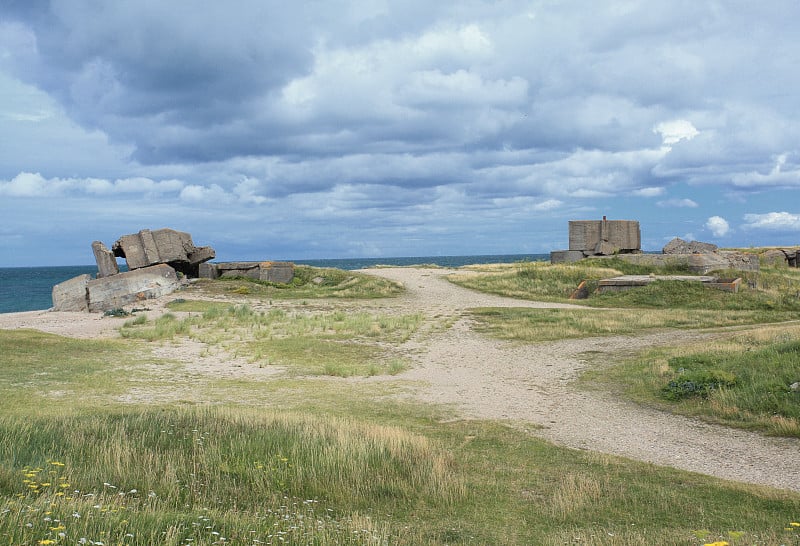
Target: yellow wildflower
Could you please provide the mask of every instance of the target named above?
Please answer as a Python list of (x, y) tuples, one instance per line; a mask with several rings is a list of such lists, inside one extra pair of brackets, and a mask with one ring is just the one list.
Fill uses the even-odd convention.
[(790, 525), (792, 527), (800, 527), (800, 522), (790, 522), (789, 526)]

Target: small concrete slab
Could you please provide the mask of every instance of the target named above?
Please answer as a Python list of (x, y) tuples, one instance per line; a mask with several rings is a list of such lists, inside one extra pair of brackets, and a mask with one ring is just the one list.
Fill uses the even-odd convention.
[(645, 286), (656, 281), (685, 281), (708, 282), (713, 282), (717, 281), (717, 277), (703, 276), (673, 275), (625, 275), (621, 276), (598, 281), (598, 292), (602, 293), (627, 290), (636, 287)]
[(87, 290), (87, 286), (91, 279), (90, 274), (84, 274), (55, 285), (52, 290), (53, 311), (88, 311)]

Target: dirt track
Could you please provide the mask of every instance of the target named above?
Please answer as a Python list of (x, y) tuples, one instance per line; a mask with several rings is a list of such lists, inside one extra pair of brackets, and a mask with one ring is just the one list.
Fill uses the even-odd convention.
[[(532, 433), (558, 444), (579, 449), (589, 449), (733, 480), (800, 491), (800, 441), (774, 438), (714, 425), (641, 407), (598, 391), (578, 390), (572, 382), (587, 365), (586, 353), (592, 351), (592, 360), (650, 346), (680, 343), (681, 338), (697, 338), (697, 334), (674, 332), (618, 337), (609, 337), (520, 345), (491, 339), (472, 331), (468, 319), (460, 318), (455, 325), (416, 348), (417, 367), (398, 377), (420, 381), (424, 385), (414, 395), (424, 401), (453, 405), (466, 416), (477, 418), (519, 420), (544, 427)], [(399, 268), (372, 270), (368, 272), (405, 283), (408, 292), (397, 305), (430, 313), (455, 313), (476, 306), (517, 307), (567, 307), (563, 305), (528, 302), (476, 293), (453, 285), (442, 278), (449, 271)]]

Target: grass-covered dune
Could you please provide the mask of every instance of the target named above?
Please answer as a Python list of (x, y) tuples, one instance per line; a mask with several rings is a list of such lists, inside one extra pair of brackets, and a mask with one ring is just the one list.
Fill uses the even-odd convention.
[[(198, 283), (170, 304), (168, 313), (156, 320), (137, 315), (120, 320), (120, 339), (78, 340), (27, 330), (0, 330), (0, 544), (204, 545), (217, 544), (545, 544), (800, 544), (800, 494), (741, 484), (611, 456), (554, 446), (528, 433), (524, 424), (461, 419), (447, 408), (413, 403), (395, 395), (409, 386), (387, 378), (411, 365), (400, 347), (412, 337), (431, 335), (452, 323), (452, 317), (383, 311), (378, 298), (400, 295), (403, 287), (346, 272), (308, 270), (294, 286), (282, 287), (240, 279)], [(737, 330), (714, 345), (664, 348), (593, 368), (593, 388), (608, 388), (646, 403), (704, 416), (706, 406), (724, 407), (711, 396), (747, 385), (753, 401), (766, 402), (759, 393), (789, 380), (796, 367), (798, 329), (790, 323), (765, 327), (758, 323), (792, 320), (794, 302), (774, 300), (771, 315), (763, 293), (737, 309), (691, 308), (652, 307), (653, 318), (640, 321), (641, 303), (615, 304), (613, 309), (474, 311), (485, 332), (530, 344), (560, 336), (589, 336), (636, 332), (653, 328), (715, 328), (723, 315), (740, 313)], [(282, 366), (280, 376), (241, 378), (188, 373), (180, 361), (156, 358), (150, 349), (188, 342), (219, 349), (203, 358), (232, 355), (257, 365)], [(526, 298), (565, 298), (565, 271), (536, 264), (511, 264), (470, 277), (516, 275), (512, 283)], [(777, 433), (791, 436), (798, 417), (777, 405), (751, 408), (736, 400), (741, 415), (786, 411)], [(797, 278), (778, 271), (769, 283), (794, 283)], [(236, 304), (219, 301), (226, 295), (236, 296)], [(360, 311), (358, 301), (378, 303)], [(771, 367), (753, 365), (754, 361), (772, 361)], [(731, 421), (744, 419), (727, 409)], [(473, 287), (502, 293), (505, 288)]]

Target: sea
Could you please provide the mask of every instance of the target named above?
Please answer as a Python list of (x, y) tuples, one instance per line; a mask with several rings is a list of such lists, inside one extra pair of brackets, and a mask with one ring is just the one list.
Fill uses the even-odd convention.
[[(27, 267), (0, 268), (0, 313), (6, 313), (49, 309), (52, 305), (52, 289), (54, 285), (82, 274), (97, 275), (97, 265), (79, 266)], [(497, 263), (511, 263), (527, 261), (542, 261), (549, 260), (549, 254), (513, 254), (507, 255), (435, 256), (380, 258), (332, 259), (302, 260), (287, 260), (299, 264), (348, 270), (356, 270), (379, 265), (400, 266), (423, 265), (437, 265), (443, 267), (457, 267), (474, 264)]]

